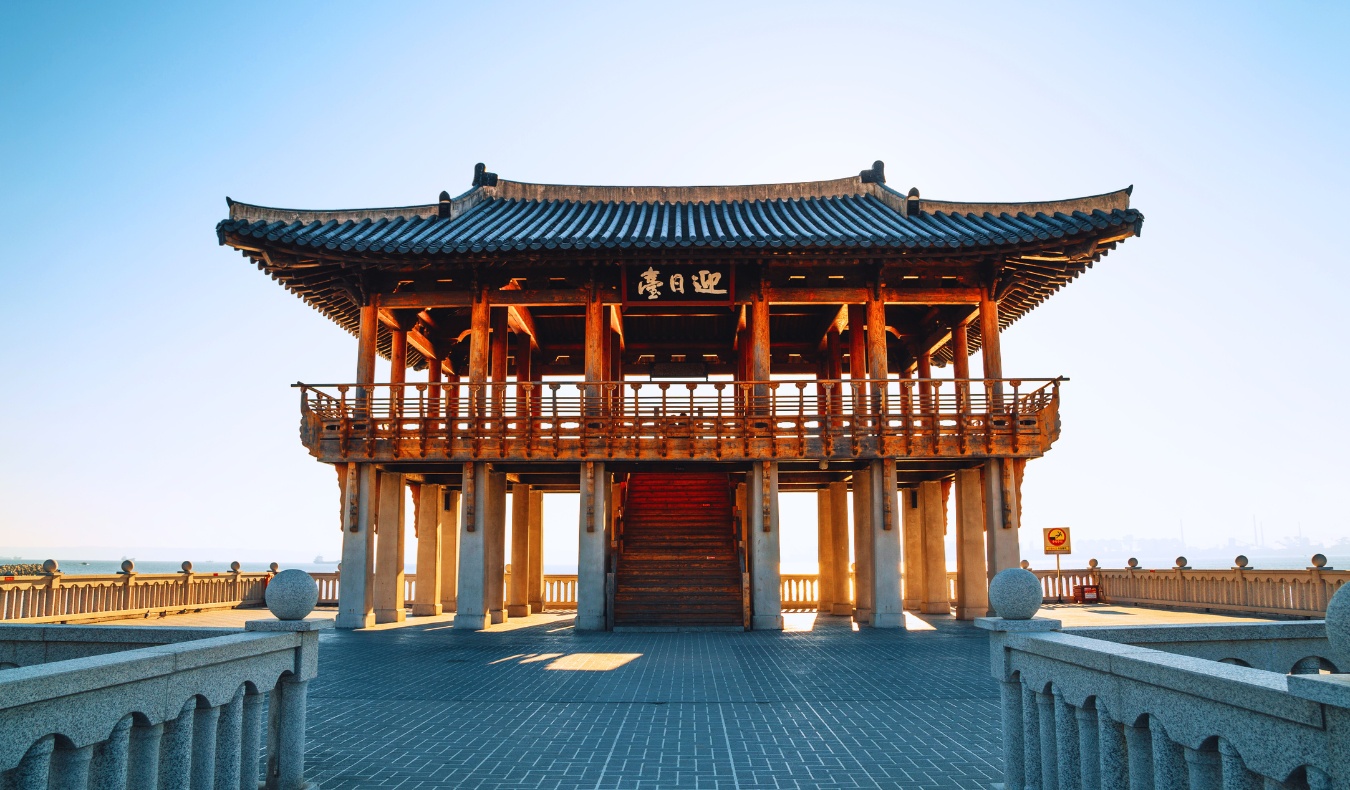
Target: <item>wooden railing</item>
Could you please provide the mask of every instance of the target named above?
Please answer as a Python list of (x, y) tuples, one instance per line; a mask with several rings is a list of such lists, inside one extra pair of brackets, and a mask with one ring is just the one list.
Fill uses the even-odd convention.
[(512, 382), (477, 384), (301, 384), (302, 439), (309, 450), (323, 461), (420, 459), (425, 458), (461, 461), (478, 459), (563, 460), (595, 458), (732, 460), (754, 458), (791, 458), (1040, 456), (1058, 438), (1059, 379), (1017, 380), (890, 379), (885, 381), (804, 379), (763, 382)]
[(175, 612), (262, 605), (264, 592), (271, 573), (245, 573), (241, 572), (199, 573), (187, 571), (173, 574), (124, 573), (101, 575), (54, 575), (0, 577), (0, 621), (71, 623), (113, 618), (145, 616)]

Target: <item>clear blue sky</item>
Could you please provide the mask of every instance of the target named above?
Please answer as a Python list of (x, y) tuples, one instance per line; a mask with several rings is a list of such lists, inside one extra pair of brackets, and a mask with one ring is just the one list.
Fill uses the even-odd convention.
[(1350, 284), (1344, 242), (1350, 14), (1345, 5), (1308, 4), (680, 4), (70, 4), (9, 2), (0, 9), (0, 302), (6, 330), (0, 352), (0, 555), (36, 546), (186, 547), (254, 558), (338, 553), (336, 477), (301, 449), (294, 382), (350, 379), (355, 342), (214, 240), (226, 196), (269, 205), (321, 208), (423, 203), (467, 189), (475, 161), (515, 180), (577, 183), (748, 183), (842, 177), (884, 159), (890, 184), (938, 199), (1053, 199), (1135, 186), (1134, 203), (1148, 215), (1142, 238), (1133, 240), (1006, 333), (1004, 371), (1028, 377), (1065, 375), (1062, 440), (1026, 471), (1025, 526), (1075, 526), (1075, 539), (1184, 536), (1198, 546), (1251, 537), (1254, 518), (1272, 541), (1295, 531), (1328, 542), (1347, 536), (1346, 299)]

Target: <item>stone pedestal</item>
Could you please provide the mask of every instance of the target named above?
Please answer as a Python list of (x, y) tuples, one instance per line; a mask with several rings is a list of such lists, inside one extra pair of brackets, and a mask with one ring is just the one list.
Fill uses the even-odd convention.
[(377, 623), (390, 623), (401, 622), (406, 619), (405, 604), (405, 577), (404, 566), (405, 538), (404, 475), (379, 472), (379, 510), (377, 518), (377, 557), (375, 577), (375, 619)]
[(511, 617), (521, 617), (528, 616), (532, 610), (528, 600), (530, 557), (529, 536), (530, 507), (532, 498), (530, 485), (516, 484), (511, 487), (511, 560), (512, 572), (510, 576), (507, 605), (507, 614)]
[(343, 514), (343, 544), (339, 591), (339, 612), (336, 620), (338, 628), (351, 629), (364, 628), (374, 624), (372, 577), (374, 556), (376, 471), (373, 464), (349, 463), (347, 469)]
[(903, 628), (904, 624), (900, 585), (901, 539), (900, 517), (893, 461), (873, 460), (869, 468), (872, 505), (871, 528), (873, 585), (871, 626), (878, 628)]
[(986, 563), (983, 497), (981, 469), (958, 470), (955, 485), (957, 556), (957, 619), (972, 620), (986, 615), (989, 609)]
[(505, 563), (506, 517), (506, 480), (504, 474), (493, 471), (488, 474), (487, 482), (485, 524), (486, 535), (487, 591), (488, 613), (492, 623), (497, 624), (507, 621), (505, 601), (505, 581), (504, 577)]
[(873, 574), (872, 513), (873, 507), (871, 477), (868, 466), (854, 472), (852, 491), (854, 538), (854, 563), (855, 597), (853, 614), (855, 622), (862, 624), (870, 624), (872, 619)]
[(749, 515), (748, 536), (751, 567), (751, 625), (753, 630), (782, 630), (780, 559), (780, 534), (778, 500), (778, 468), (776, 463), (760, 462), (753, 466), (749, 475), (746, 496)]
[(924, 593), (921, 603), (921, 611), (930, 614), (946, 614), (950, 612), (950, 598), (946, 573), (944, 509), (942, 499), (942, 484), (937, 481), (920, 482), (919, 493), (920, 515), (924, 546)]
[(848, 512), (848, 490), (847, 483), (837, 482), (830, 485), (830, 496), (832, 543), (832, 563), (834, 568), (835, 588), (835, 597), (831, 611), (832, 615), (851, 616), (853, 609), (853, 596), (850, 589), (850, 571), (849, 567), (850, 543)]
[(600, 631), (606, 629), (606, 562), (609, 546), (606, 525), (608, 518), (608, 505), (606, 499), (610, 489), (604, 463), (588, 462), (582, 464), (580, 472), (579, 539), (576, 629), (580, 631)]
[(442, 613), (443, 554), (441, 548), (442, 541), (440, 512), (441, 502), (441, 486), (422, 484), (416, 487), (414, 527), (417, 541), (417, 559), (415, 591), (412, 612), (413, 616), (434, 616)]
[(461, 512), (458, 547), (459, 561), (457, 604), (454, 627), (458, 629), (475, 630), (485, 629), (489, 625), (487, 587), (487, 543), (485, 526), (488, 495), (488, 464), (480, 463), (465, 463), (462, 478)]

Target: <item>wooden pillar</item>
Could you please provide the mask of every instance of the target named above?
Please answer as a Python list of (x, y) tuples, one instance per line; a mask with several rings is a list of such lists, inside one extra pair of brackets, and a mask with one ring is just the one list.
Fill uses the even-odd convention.
[(970, 620), (987, 615), (989, 607), (986, 566), (983, 493), (980, 468), (959, 470), (956, 474), (956, 531), (957, 553), (957, 619)]
[(468, 416), (472, 419), (481, 419), (486, 416), (486, 384), (488, 373), (490, 338), (490, 309), (486, 290), (479, 290), (471, 307), (471, 321), (470, 344), (467, 375), (469, 385), (467, 395), (469, 399)]
[[(376, 470), (372, 463), (348, 463), (346, 473), (342, 521), (343, 539), (337, 627), (347, 629), (364, 628), (374, 624), (373, 601), (373, 580), (376, 508)], [(358, 385), (368, 385), (374, 382), (378, 316), (377, 306), (372, 303), (360, 307), (356, 379)], [(370, 392), (366, 386), (357, 386), (357, 410), (367, 407)]]
[(404, 564), (405, 540), (404, 475), (381, 472), (378, 480), (377, 553), (375, 580), (375, 623), (396, 623), (406, 620), (404, 587), (405, 581)]
[(853, 596), (850, 590), (848, 498), (848, 488), (845, 482), (830, 483), (830, 519), (832, 534), (831, 546), (832, 554), (833, 576), (835, 580), (835, 596), (831, 613), (835, 615), (850, 616), (853, 611)]
[(412, 616), (434, 616), (442, 613), (443, 554), (441, 546), (442, 538), (440, 512), (441, 486), (423, 483), (412, 485), (414, 508), (414, 526), (417, 542), (417, 561)]
[(491, 333), (490, 372), (493, 416), (504, 417), (508, 385), (507, 384), (509, 347), (508, 307), (493, 307), (490, 312)]
[(843, 377), (842, 358), (842, 347), (840, 333), (837, 325), (832, 325), (826, 336), (826, 349), (828, 369), (825, 376), (836, 383), (831, 396), (830, 411), (835, 414), (841, 413), (843, 400), (841, 381)]
[(506, 474), (493, 471), (488, 474), (487, 510), (485, 515), (488, 613), (492, 624), (501, 623), (507, 620), (504, 571), (505, 567), (506, 498)]
[(968, 327), (966, 323), (962, 322), (953, 326), (952, 342), (953, 364), (953, 375), (956, 380), (958, 411), (962, 413), (968, 413), (970, 405), (970, 387), (968, 381), (970, 377)]
[[(858, 381), (865, 380), (868, 374), (866, 337), (865, 333), (866, 313), (866, 305), (848, 305), (847, 310), (849, 333), (849, 376), (851, 380)], [(864, 411), (865, 385), (853, 384), (851, 388), (852, 404), (855, 414)]]
[[(589, 301), (586, 305), (585, 320), (584, 373), (586, 382), (600, 382), (605, 380), (605, 339), (608, 328), (608, 324), (597, 289), (592, 287)], [(603, 394), (599, 387), (584, 387), (586, 414), (600, 414)]]
[(885, 407), (885, 383), (889, 376), (885, 305), (880, 299), (877, 290), (869, 290), (869, 298), (866, 306), (868, 375), (874, 381), (875, 393), (875, 407), (880, 413)]
[(507, 605), (507, 614), (511, 617), (527, 617), (532, 611), (528, 598), (531, 561), (529, 539), (530, 508), (532, 499), (530, 486), (518, 483), (511, 487), (512, 504), (511, 527), (511, 564), (512, 570)]
[(484, 515), (487, 509), (489, 465), (481, 462), (464, 463), (462, 473), (458, 547), (459, 563), (456, 609), (454, 628), (461, 630), (483, 630), (489, 626), (487, 586), (487, 547)]
[(438, 357), (428, 359), (427, 417), (434, 419), (439, 418), (441, 410), (442, 389), (441, 385), (443, 360)]
[(925, 565), (922, 512), (919, 506), (919, 491), (916, 487), (903, 490), (899, 496), (903, 526), (903, 605), (906, 610), (918, 612), (922, 610), (922, 603), (926, 586), (924, 573)]
[(831, 492), (829, 486), (817, 489), (818, 572), (818, 612), (827, 614), (832, 612), (834, 603), (838, 596), (836, 589), (837, 585), (833, 560), (834, 555)]
[(781, 536), (778, 501), (778, 463), (764, 461), (754, 463), (747, 478), (747, 504), (750, 516), (747, 532), (749, 559), (752, 567), (751, 582), (751, 626), (753, 630), (783, 630), (781, 589), (780, 546)]
[(1001, 358), (999, 307), (998, 303), (989, 297), (987, 293), (982, 293), (979, 309), (979, 317), (981, 332), (983, 368), (985, 379), (998, 379), (1003, 378)]
[(854, 539), (854, 585), (855, 591), (854, 620), (860, 624), (870, 624), (872, 616), (873, 577), (872, 510), (872, 492), (870, 468), (865, 466), (854, 471), (852, 478), (852, 496)]
[(539, 396), (538, 387), (527, 387), (521, 385), (533, 382), (533, 357), (532, 338), (526, 333), (522, 332), (517, 337), (517, 344), (515, 354), (516, 365), (515, 369), (517, 390), (515, 412), (518, 419), (534, 414), (538, 404)]
[(543, 544), (542, 517), (544, 492), (531, 487), (528, 528), (528, 587), (527, 592), (528, 602), (533, 612), (543, 612), (545, 598), (544, 587)]
[(946, 570), (945, 543), (945, 524), (943, 518), (942, 486), (940, 481), (928, 481), (920, 483), (919, 494), (925, 561), (924, 576), (925, 588), (920, 610), (929, 614), (945, 614), (950, 612), (950, 598)]
[(933, 388), (931, 381), (933, 377), (930, 352), (924, 351), (917, 357), (917, 374), (919, 381), (918, 387), (921, 413), (931, 413), (935, 407), (932, 396)]
[(437, 502), (439, 527), (441, 536), (441, 567), (442, 577), (440, 602), (443, 613), (457, 612), (457, 599), (459, 572), (460, 492), (446, 487), (438, 487), (440, 491)]
[(750, 332), (750, 375), (755, 382), (759, 382), (754, 388), (755, 408), (762, 413), (768, 413), (770, 397), (770, 390), (767, 383), (771, 377), (770, 305), (762, 290), (755, 295), (752, 302), (749, 326)]

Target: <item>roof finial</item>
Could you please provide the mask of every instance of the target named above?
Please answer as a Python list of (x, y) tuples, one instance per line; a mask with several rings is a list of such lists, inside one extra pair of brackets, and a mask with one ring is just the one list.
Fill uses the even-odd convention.
[(911, 187), (906, 196), (906, 215), (911, 217), (916, 216), (920, 213), (919, 190), (915, 187)]
[(871, 170), (864, 170), (859, 173), (862, 183), (885, 183), (884, 164), (881, 160), (876, 160), (873, 164)]
[(447, 191), (442, 191), (439, 196), (438, 215), (439, 218), (448, 218), (451, 214), (451, 199)]
[(485, 164), (480, 162), (475, 165), (474, 172), (474, 176), (472, 186), (476, 188), (483, 186), (497, 186), (498, 177), (496, 173), (486, 171)]

